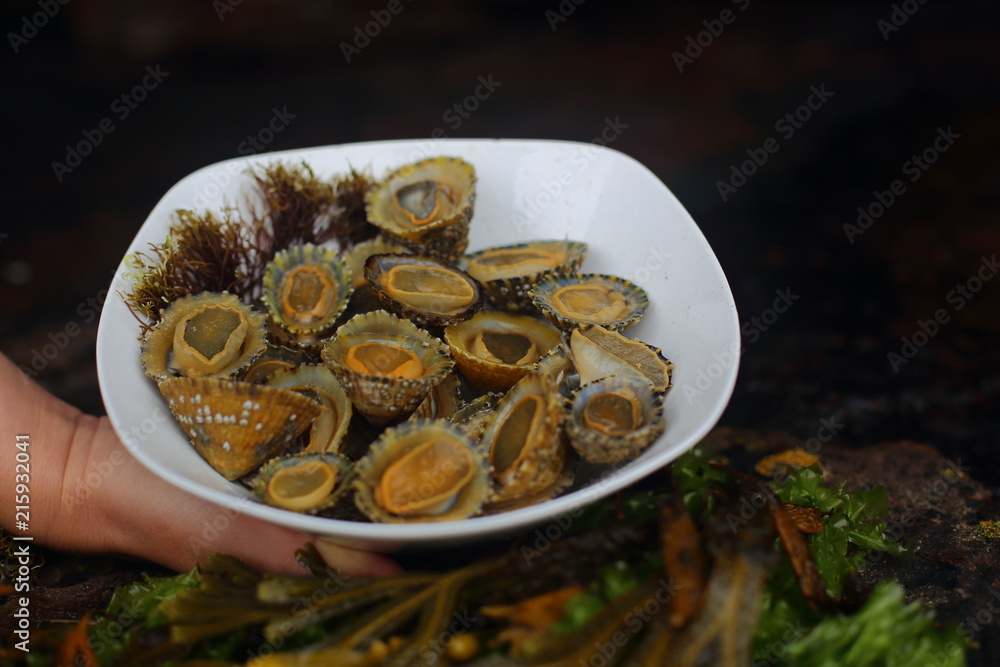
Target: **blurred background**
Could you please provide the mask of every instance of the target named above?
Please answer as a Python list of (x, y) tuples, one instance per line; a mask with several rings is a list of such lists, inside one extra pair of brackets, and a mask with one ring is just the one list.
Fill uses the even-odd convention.
[[(837, 444), (859, 448), (899, 439), (925, 442), (964, 466), (991, 492), (1000, 488), (1000, 317), (996, 254), (1000, 247), (1000, 50), (997, 45), (1000, 11), (993, 2), (780, 3), (751, 1), (599, 3), (595, 0), (333, 3), (316, 0), (38, 1), (3, 3), (0, 18), (5, 36), (0, 241), (0, 350), (27, 368), (51, 391), (90, 412), (102, 413), (94, 362), (98, 307), (118, 263), (145, 216), (170, 186), (199, 167), (244, 154), (361, 141), (429, 137), (436, 129), (451, 137), (545, 138), (592, 142), (611, 121), (622, 129), (610, 146), (643, 162), (674, 192), (703, 230), (729, 278), (743, 325), (745, 347), (736, 391), (721, 425), (784, 433), (805, 441), (833, 419)], [(496, 85), (473, 109), (466, 101), (486, 79)], [(784, 314), (775, 315), (774, 300), (789, 292), (797, 297)], [(62, 348), (53, 360), (36, 356), (50, 342)]]

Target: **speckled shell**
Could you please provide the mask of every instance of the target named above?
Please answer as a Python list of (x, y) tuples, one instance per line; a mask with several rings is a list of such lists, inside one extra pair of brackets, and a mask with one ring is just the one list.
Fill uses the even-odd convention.
[[(445, 521), (467, 518), (479, 514), (490, 491), (490, 478), (484, 450), (474, 444), (462, 430), (445, 420), (414, 420), (385, 430), (369, 451), (356, 465), (355, 502), (359, 509), (373, 521), (384, 523), (416, 523)], [(439, 438), (444, 439), (467, 451), (473, 463), (471, 476), (458, 492), (450, 506), (436, 513), (424, 514), (393, 514), (377, 501), (376, 490), (389, 466), (430, 440)], [(433, 465), (412, 482), (414, 497), (433, 495), (436, 490), (435, 480), (443, 471)]]
[(247, 474), (287, 447), (308, 428), (320, 411), (317, 403), (294, 391), (249, 383), (208, 378), (173, 378), (161, 382), (158, 386), (171, 411), (198, 451), (209, 464), (229, 480), (234, 480)]
[[(488, 450), (495, 486), (490, 504), (506, 503), (535, 496), (555, 482), (563, 471), (566, 449), (562, 439), (561, 424), (564, 414), (563, 399), (550, 377), (533, 373), (519, 381), (498, 404), (487, 420), (480, 441)], [(526, 400), (534, 401), (535, 407), (532, 423), (537, 419), (537, 427), (526, 434), (530, 441), (521, 443), (515, 456), (509, 456), (511, 452), (501, 452), (500, 439), (512, 414)]]
[[(474, 316), (485, 304), (479, 284), (470, 276), (456, 267), (429, 257), (414, 255), (384, 254), (370, 256), (365, 264), (364, 271), (367, 282), (385, 309), (422, 327), (440, 328), (466, 320)], [(470, 293), (470, 300), (466, 306), (459, 310), (449, 309), (436, 310), (419, 307), (398, 298), (399, 292), (393, 293), (388, 286), (391, 279), (391, 272), (399, 267), (418, 267), (432, 271), (446, 271), (463, 280)]]
[[(581, 386), (567, 403), (568, 414), (565, 424), (565, 430), (571, 445), (582, 458), (590, 463), (605, 464), (622, 463), (634, 459), (662, 434), (665, 428), (663, 413), (663, 392), (657, 391), (649, 380), (643, 377), (616, 377), (603, 378)], [(637, 417), (635, 429), (628, 432), (610, 434), (592, 426), (584, 417), (584, 411), (595, 398), (605, 394), (614, 394), (634, 405)]]
[[(528, 292), (540, 280), (547, 275), (576, 272), (585, 259), (588, 246), (582, 242), (563, 240), (548, 240), (513, 244), (488, 248), (466, 255), (462, 264), (466, 271), (481, 284), (488, 301), (496, 309), (509, 312), (534, 313), (536, 308)], [(521, 260), (517, 265), (504, 264), (505, 261)], [(538, 261), (528, 259), (534, 254)], [(542, 269), (547, 263), (552, 265)]]
[(410, 420), (423, 418), (428, 419), (447, 418), (462, 406), (460, 395), (460, 379), (453, 371), (447, 374), (443, 380), (435, 385), (409, 418)]
[(313, 422), (310, 433), (310, 441), (306, 451), (315, 452), (341, 452), (341, 446), (353, 415), (353, 406), (345, 391), (330, 369), (323, 365), (300, 365), (295, 369), (279, 371), (269, 377), (264, 384), (268, 386), (290, 389), (304, 393), (322, 406), (320, 413)]
[(593, 326), (574, 331), (570, 336), (569, 355), (580, 378), (581, 385), (608, 376), (642, 376), (651, 381), (657, 391), (665, 392), (669, 389), (673, 365), (658, 348), (601, 327)]
[[(372, 423), (378, 425), (406, 418), (413, 412), (430, 391), (453, 367), (453, 363), (444, 344), (409, 322), (384, 311), (374, 312), (356, 316), (339, 328), (334, 337), (325, 341), (322, 353), (323, 361), (333, 372), (358, 410)], [(403, 379), (362, 373), (346, 365), (343, 361), (351, 347), (366, 342), (375, 342), (397, 346), (411, 352), (419, 358), (425, 370), (422, 376), (412, 379)]]
[[(262, 300), (274, 324), (287, 334), (288, 341), (295, 345), (313, 345), (333, 328), (339, 315), (344, 311), (353, 290), (353, 279), (347, 264), (334, 250), (309, 244), (291, 247), (275, 255), (266, 270), (263, 281), (264, 289)], [(316, 313), (305, 316), (293, 307), (286, 307), (284, 301), (287, 279), (295, 272), (304, 270), (319, 274), (326, 285), (323, 291), (323, 307), (319, 307)]]
[[(177, 299), (163, 311), (160, 322), (147, 332), (141, 344), (140, 362), (146, 375), (158, 382), (174, 377), (234, 377), (253, 362), (266, 346), (266, 315), (256, 311), (237, 297), (226, 292), (206, 292), (196, 295)], [(208, 307), (216, 307), (238, 314), (241, 324), (247, 327), (230, 360), (220, 357), (216, 363), (218, 369), (212, 372), (193, 367), (188, 368), (176, 358), (176, 335), (179, 325), (188, 326), (186, 319)], [(188, 350), (193, 350), (192, 346), (186, 345)], [(216, 360), (217, 354), (210, 361)]]
[[(352, 461), (337, 453), (304, 452), (287, 456), (276, 457), (266, 462), (250, 480), (250, 487), (255, 496), (263, 503), (291, 511), (298, 511), (302, 513), (315, 514), (332, 507), (351, 493), (354, 474)], [(294, 510), (283, 507), (272, 499), (268, 491), (268, 485), (275, 473), (288, 467), (301, 465), (313, 461), (320, 461), (331, 466), (337, 471), (333, 491), (310, 509)]]
[[(451, 262), (462, 256), (467, 246), (469, 226), (474, 207), (476, 176), (472, 165), (458, 158), (435, 157), (401, 167), (387, 176), (384, 181), (368, 191), (365, 197), (368, 220), (381, 229), (384, 234), (416, 252)], [(437, 210), (425, 223), (416, 225), (398, 197), (414, 192), (423, 185), (429, 188), (433, 187)]]
[[(539, 318), (523, 315), (491, 311), (478, 313), (470, 319), (445, 328), (444, 339), (448, 345), (457, 367), (475, 393), (494, 392), (506, 392), (520, 379), (529, 373), (540, 358), (559, 345), (561, 339), (559, 330)], [(483, 332), (520, 335), (528, 339), (534, 347), (534, 353), (519, 363), (508, 363), (486, 358), (477, 354), (476, 339)]]
[[(544, 277), (529, 291), (532, 300), (539, 310), (557, 327), (566, 332), (589, 324), (594, 324), (616, 331), (621, 331), (638, 322), (649, 305), (648, 295), (642, 288), (624, 279), (612, 275), (576, 273), (572, 274), (551, 274)], [(559, 300), (565, 289), (595, 287), (618, 295), (622, 298), (621, 311), (612, 316), (598, 318), (579, 312), (571, 313), (559, 307)]]

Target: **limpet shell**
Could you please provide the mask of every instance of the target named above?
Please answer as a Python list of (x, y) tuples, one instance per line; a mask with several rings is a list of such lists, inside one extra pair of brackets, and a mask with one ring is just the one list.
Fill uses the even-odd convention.
[(250, 481), (251, 490), (263, 503), (291, 511), (314, 514), (333, 506), (352, 489), (353, 464), (343, 456), (333, 453), (305, 452), (288, 456), (274, 458), (265, 463)]
[(292, 390), (236, 381), (221, 380), (216, 378), (172, 378), (159, 383), (158, 388), (167, 401), (169, 408), (199, 453), (212, 467), (229, 480), (234, 480), (247, 474), (288, 446), (309, 427), (321, 410), (317, 403)]
[(603, 378), (581, 386), (573, 395), (567, 406), (568, 410), (565, 429), (571, 445), (585, 461), (600, 464), (617, 464), (634, 459), (661, 435), (665, 429), (663, 410), (664, 393), (655, 389), (649, 380), (642, 376), (626, 377), (615, 376)]
[(266, 386), (286, 388), (300, 392), (318, 403), (321, 407), (320, 413), (315, 419), (310, 430), (310, 440), (306, 450), (312, 452), (341, 452), (341, 446), (353, 415), (353, 406), (345, 391), (330, 369), (323, 365), (308, 364), (299, 366), (295, 369), (278, 371), (265, 381)]
[(664, 392), (669, 389), (673, 365), (663, 354), (660, 349), (638, 340), (628, 338), (619, 333), (595, 326), (572, 331), (568, 353), (583, 385), (606, 376), (642, 376), (651, 381), (656, 389)]
[(584, 325), (594, 324), (613, 330), (620, 331), (638, 322), (649, 305), (648, 295), (641, 287), (620, 277), (602, 274), (551, 274), (542, 278), (529, 292), (534, 303), (555, 326), (567, 332)]
[(370, 287), (385, 309), (420, 326), (427, 327), (443, 327), (471, 318), (483, 307), (484, 301), (479, 284), (470, 276), (456, 267), (429, 257), (414, 255), (385, 254), (370, 256), (365, 264), (364, 273)]
[(460, 158), (436, 157), (403, 166), (389, 174), (385, 180), (368, 191), (365, 198), (368, 220), (381, 229), (384, 234), (416, 252), (451, 262), (462, 256), (467, 247), (469, 226), (474, 207), (476, 176), (474, 167)]
[(269, 264), (264, 275), (264, 290), (262, 300), (276, 326), (288, 334), (290, 342), (297, 345), (310, 345), (330, 331), (345, 308), (353, 290), (353, 281), (347, 264), (335, 250), (309, 244), (291, 247), (277, 254)]
[(250, 364), (266, 347), (266, 315), (257, 311), (234, 295), (226, 292), (205, 292), (197, 295), (179, 298), (163, 310), (160, 322), (147, 332), (141, 345), (140, 361), (146, 375), (159, 382), (172, 377), (234, 377)]
[(561, 423), (564, 415), (563, 399), (550, 376), (532, 373), (516, 383), (488, 417), (480, 441), (488, 449), (495, 487), (489, 504), (504, 503), (534, 496), (554, 483), (563, 471), (566, 449), (562, 439)]
[(476, 447), (463, 431), (445, 420), (414, 420), (386, 429), (356, 466), (355, 503), (372, 521), (386, 523), (413, 523), (446, 521), (472, 517), (480, 512), (489, 492), (489, 474), (483, 450)]
[(585, 259), (588, 246), (583, 242), (564, 240), (544, 240), (491, 247), (466, 255), (463, 262), (466, 271), (480, 283), (488, 301), (497, 309), (510, 312), (533, 313), (535, 307), (528, 292), (544, 276), (555, 273), (568, 273), (577, 271)]
[(478, 313), (470, 319), (445, 328), (444, 340), (448, 344), (457, 367), (475, 393), (494, 392), (506, 392), (520, 379), (531, 372), (536, 362), (561, 342), (560, 332), (545, 321), (531, 316), (491, 311)]
[(410, 322), (384, 311), (373, 311), (353, 318), (339, 328), (334, 337), (325, 341), (321, 354), (323, 361), (333, 372), (358, 410), (373, 424), (379, 425), (408, 417), (437, 383), (441, 381), (454, 365), (444, 344)]

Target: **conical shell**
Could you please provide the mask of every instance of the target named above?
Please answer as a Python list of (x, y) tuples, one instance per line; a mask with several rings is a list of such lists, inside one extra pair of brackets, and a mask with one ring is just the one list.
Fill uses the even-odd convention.
[(319, 404), (294, 391), (248, 383), (207, 378), (173, 378), (161, 382), (158, 386), (171, 411), (198, 451), (209, 464), (229, 480), (234, 480), (247, 474), (287, 447), (308, 428), (320, 411)]
[(506, 503), (533, 496), (555, 483), (564, 468), (566, 449), (561, 437), (561, 423), (564, 413), (563, 400), (551, 377), (533, 373), (520, 380), (500, 402), (488, 418), (480, 441), (488, 450), (496, 489), (489, 503)]
[[(273, 458), (265, 463), (250, 481), (251, 490), (263, 503), (291, 511), (314, 514), (334, 506), (342, 498), (348, 495), (352, 488), (353, 472), (353, 465), (347, 458), (335, 453), (304, 452), (297, 454)], [(277, 474), (290, 469), (316, 465), (329, 467), (332, 484), (324, 493), (313, 493), (312, 497), (295, 499), (295, 503), (276, 494), (272, 482)]]
[(365, 264), (364, 272), (367, 282), (385, 309), (420, 326), (440, 328), (469, 319), (483, 307), (484, 301), (480, 286), (471, 276), (451, 265), (426, 256), (385, 254), (370, 256)]
[(291, 247), (277, 254), (267, 267), (264, 277), (264, 291), (262, 299), (273, 322), (288, 335), (289, 341), (296, 345), (312, 345), (333, 328), (338, 317), (345, 308), (353, 290), (353, 280), (347, 264), (334, 250), (309, 244)]
[[(453, 363), (444, 344), (409, 322), (384, 311), (375, 311), (371, 313), (356, 316), (339, 328), (333, 338), (325, 341), (322, 353), (323, 361), (333, 372), (357, 409), (373, 424), (379, 425), (405, 418), (411, 414), (430, 391), (453, 368)], [(360, 370), (356, 360), (363, 345), (378, 353), (380, 346), (386, 346), (391, 359), (407, 359), (407, 373), (395, 373), (387, 365), (384, 374)]]
[(585, 461), (600, 464), (615, 464), (633, 460), (660, 436), (665, 428), (663, 413), (663, 392), (657, 391), (649, 380), (643, 377), (606, 377), (580, 387), (569, 402), (565, 429), (571, 445)]
[(669, 390), (673, 364), (663, 356), (662, 351), (641, 341), (628, 338), (619, 333), (595, 326), (574, 330), (570, 337), (569, 355), (583, 385), (606, 376), (642, 376), (651, 381), (658, 392)]
[(341, 446), (353, 415), (353, 406), (345, 391), (330, 369), (323, 365), (310, 365), (301, 365), (295, 369), (278, 371), (267, 379), (265, 385), (273, 387), (280, 387), (297, 391), (316, 401), (321, 407), (320, 413), (313, 422), (310, 432), (310, 441), (306, 451), (315, 452), (341, 452)]
[(442, 381), (436, 384), (408, 419), (434, 419), (447, 418), (462, 406), (460, 395), (460, 380), (454, 372), (449, 372)]
[(266, 347), (266, 315), (256, 311), (237, 297), (226, 292), (205, 292), (200, 294), (177, 299), (163, 310), (160, 322), (147, 332), (141, 345), (140, 359), (145, 374), (158, 382), (174, 377), (234, 377), (249, 365)]
[(483, 515), (492, 515), (510, 511), (552, 500), (571, 487), (576, 479), (575, 473), (571, 466), (564, 464), (557, 478), (546, 486), (535, 489), (525, 495), (519, 495), (507, 501), (492, 501), (483, 510)]
[(367, 282), (364, 275), (364, 265), (370, 256), (382, 254), (408, 254), (409, 250), (402, 244), (380, 235), (353, 246), (344, 256), (345, 260), (351, 273), (353, 281), (353, 286), (356, 290), (363, 287), (367, 287)]
[(445, 328), (444, 340), (448, 344), (457, 367), (475, 393), (494, 392), (506, 392), (520, 379), (529, 373), (540, 358), (559, 345), (561, 339), (559, 330), (539, 318), (523, 315), (491, 311), (479, 313), (470, 319)]
[(540, 311), (557, 327), (566, 332), (585, 325), (598, 325), (619, 332), (639, 321), (649, 304), (648, 294), (641, 287), (619, 277), (601, 274), (551, 274), (542, 278), (529, 292), (533, 301)]
[(384, 181), (367, 192), (365, 201), (368, 220), (382, 230), (384, 234), (416, 252), (451, 262), (462, 256), (467, 246), (469, 226), (474, 207), (476, 176), (472, 165), (458, 158), (437, 157), (406, 165), (389, 174)]
[(483, 450), (475, 446), (464, 432), (445, 420), (415, 420), (388, 428), (356, 465), (355, 503), (372, 521), (387, 523), (408, 523), (435, 522), (468, 518), (480, 512), (489, 492), (489, 474)]
[(488, 301), (499, 310), (510, 312), (535, 313), (535, 307), (528, 292), (540, 280), (547, 275), (555, 273), (570, 273), (578, 270), (586, 256), (587, 244), (580, 242), (564, 240), (548, 240), (492, 247), (466, 255), (463, 264), (467, 272), (481, 284)]

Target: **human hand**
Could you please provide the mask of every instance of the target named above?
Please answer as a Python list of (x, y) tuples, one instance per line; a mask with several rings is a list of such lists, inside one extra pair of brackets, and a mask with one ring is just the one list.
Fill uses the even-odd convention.
[[(89, 416), (50, 395), (0, 353), (0, 442), (13, 444), (17, 433), (30, 434), (31, 474), (31, 534), (37, 543), (73, 552), (120, 553), (141, 557), (181, 571), (189, 570), (215, 552), (232, 554), (256, 569), (269, 572), (303, 572), (293, 553), (314, 537), (223, 508), (189, 494), (159, 478), (132, 457), (114, 431), (108, 419)], [(401, 568), (385, 556), (315, 540), (315, 546), (328, 565), (344, 575), (358, 576), (394, 574)], [(0, 480), (14, 480), (14, 455), (0, 452)], [(13, 530), (14, 512), (3, 512), (0, 524), (9, 531)], [(212, 539), (202, 538), (208, 525)]]

